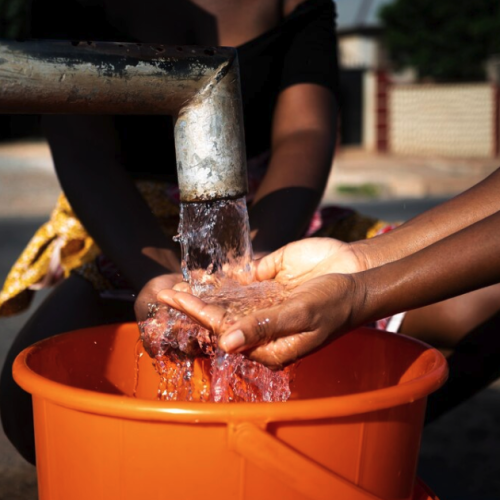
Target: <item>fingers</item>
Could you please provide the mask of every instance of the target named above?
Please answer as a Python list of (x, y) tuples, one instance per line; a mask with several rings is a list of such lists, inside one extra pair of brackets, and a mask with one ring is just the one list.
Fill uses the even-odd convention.
[[(265, 345), (251, 353), (250, 358), (257, 360), (263, 359), (265, 364), (269, 366), (281, 366), (301, 357), (311, 349), (304, 334), (310, 326), (311, 316), (311, 306), (307, 300), (289, 300), (275, 307), (258, 311), (241, 319), (227, 329), (227, 314), (224, 308), (212, 304), (208, 304), (191, 294), (172, 290), (163, 290), (157, 295), (159, 300), (183, 312), (206, 328), (220, 335), (219, 345), (225, 352), (234, 353), (248, 351), (258, 346)], [(312, 342), (316, 345), (318, 341), (311, 337)], [(279, 340), (283, 342), (273, 342)]]
[(223, 270), (225, 275), (235, 280), (241, 284), (246, 285), (256, 281), (262, 281), (274, 279), (280, 270), (280, 263), (282, 260), (283, 248), (274, 252), (266, 254), (264, 253), (254, 255), (254, 259), (251, 263), (250, 273), (246, 270), (235, 271), (230, 265), (224, 265)]
[(283, 256), (285, 246), (276, 251), (269, 254), (258, 260), (253, 263), (253, 276), (256, 281), (263, 281), (267, 280), (274, 279), (280, 271), (282, 266)]
[(191, 293), (191, 288), (187, 282), (181, 281), (183, 282), (178, 283), (173, 286), (173, 290), (179, 291), (180, 292)]
[(229, 330), (221, 335), (219, 342), (220, 347), (225, 351), (231, 353), (244, 352), (247, 357), (264, 365), (273, 370), (279, 370), (313, 352), (326, 343), (334, 331), (316, 324), (312, 318), (316, 316), (316, 312), (309, 305), (301, 306), (296, 301), (290, 301), (289, 303), (248, 316), (239, 321)]
[(148, 305), (150, 301), (149, 297), (144, 294), (139, 294), (134, 304), (134, 311), (136, 319), (139, 322), (146, 320), (148, 316)]
[(256, 347), (247, 353), (248, 358), (264, 365), (273, 370), (281, 370), (286, 366), (293, 363), (314, 351), (326, 340), (320, 336), (318, 332), (313, 332), (306, 332), (299, 334), (291, 335), (278, 339), (271, 343)]
[(236, 321), (228, 317), (225, 308), (212, 304), (208, 304), (199, 298), (185, 292), (168, 289), (162, 291), (157, 295), (159, 300), (185, 313), (195, 321), (219, 335), (219, 347), (227, 353), (245, 353), (249, 358), (262, 363), (276, 370), (296, 360), (317, 349), (331, 339), (347, 331), (352, 310), (351, 301), (353, 282), (347, 275), (327, 275), (309, 281), (296, 288), (288, 298), (279, 305), (254, 312)]
[(262, 310), (243, 318), (227, 329), (226, 314), (225, 310), (218, 306), (204, 303), (201, 299), (186, 293), (169, 290), (164, 290), (158, 295), (158, 299), (185, 313), (206, 328), (211, 330), (218, 334), (225, 330), (219, 338), (219, 345), (222, 350), (229, 353), (245, 352), (250, 359), (261, 363), (274, 370), (278, 370), (315, 350), (325, 342), (328, 336), (319, 329), (307, 331), (310, 321), (310, 305), (301, 306), (297, 301), (293, 300), (283, 304), (266, 310)]
[(331, 339), (349, 330), (351, 280), (343, 275), (330, 275), (311, 280), (295, 289), (291, 296), (279, 305), (265, 310), (257, 311), (240, 319), (224, 331), (219, 340), (220, 347), (225, 351), (231, 353), (245, 352), (249, 358), (274, 368), (288, 364), (319, 348)]
[(308, 319), (308, 304), (306, 303), (294, 300), (288, 300), (277, 306), (267, 309), (261, 310), (244, 317), (239, 320), (221, 335), (219, 339), (219, 346), (226, 352), (230, 353), (246, 351), (259, 345), (266, 344), (282, 337), (292, 334), (303, 332), (309, 330)]
[(226, 317), (226, 310), (222, 307), (206, 303), (197, 297), (188, 293), (168, 289), (159, 292), (157, 298), (170, 306), (183, 312), (204, 327), (213, 331), (218, 334), (221, 330), (224, 324)]
[(173, 287), (171, 286), (183, 279), (180, 274), (165, 274), (152, 279), (144, 286), (137, 297), (134, 306), (135, 313), (137, 321), (144, 321), (148, 316), (149, 304), (156, 302), (157, 295), (160, 290)]

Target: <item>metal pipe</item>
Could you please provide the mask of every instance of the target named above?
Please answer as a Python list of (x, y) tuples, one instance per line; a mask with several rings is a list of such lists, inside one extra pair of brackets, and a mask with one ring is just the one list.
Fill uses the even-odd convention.
[(239, 197), (247, 193), (246, 161), (238, 65), (236, 51), (230, 48), (183, 47), (168, 47), (161, 45), (100, 42), (40, 41), (15, 42), (3, 40), (0, 44), (0, 113), (140, 114), (173, 115), (176, 120), (174, 133), (177, 159), (178, 178), (182, 201), (189, 202)]

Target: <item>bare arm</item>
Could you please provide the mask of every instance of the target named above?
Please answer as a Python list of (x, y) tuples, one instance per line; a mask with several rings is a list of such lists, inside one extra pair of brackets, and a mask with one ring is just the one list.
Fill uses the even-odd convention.
[(388, 316), (395, 313), (420, 307), (500, 282), (500, 211), (497, 212), (407, 257), (352, 276), (356, 284), (358, 305), (354, 309), (355, 327), (369, 320)]
[(364, 268), (367, 269), (400, 259), (479, 221), (500, 210), (500, 168), (484, 180), (458, 196), (418, 216), (392, 231), (370, 240), (366, 240), (352, 244), (351, 248), (357, 255), (360, 261), (364, 262)]
[(253, 245), (256, 252), (270, 252), (303, 235), (311, 218), (321, 199), (329, 175), (334, 151), (336, 124), (336, 109), (332, 92), (324, 87), (313, 84), (298, 84), (286, 89), (280, 94), (275, 112), (273, 124), (271, 160), (265, 177), (257, 193), (249, 213), (251, 226), (254, 233)]
[(253, 313), (235, 322), (230, 321), (224, 309), (214, 305), (208, 305), (190, 294), (168, 290), (161, 292), (158, 298), (184, 311), (204, 325), (220, 335), (219, 345), (228, 352), (247, 352), (249, 357), (272, 367), (278, 368), (310, 353), (348, 331), (374, 320), (399, 312), (419, 307), (479, 288), (500, 282), (500, 211), (403, 259), (356, 274), (324, 274), (299, 284), (281, 305)]

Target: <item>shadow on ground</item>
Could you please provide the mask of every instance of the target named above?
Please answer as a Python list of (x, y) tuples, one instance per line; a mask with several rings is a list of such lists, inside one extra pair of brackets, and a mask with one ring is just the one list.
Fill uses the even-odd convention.
[(442, 500), (500, 500), (500, 383), (497, 382), (454, 410), (425, 428), (422, 441), (419, 465), (419, 475)]

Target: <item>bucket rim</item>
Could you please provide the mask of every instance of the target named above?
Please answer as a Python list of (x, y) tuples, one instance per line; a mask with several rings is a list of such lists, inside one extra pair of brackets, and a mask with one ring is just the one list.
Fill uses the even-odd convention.
[[(15, 381), (26, 391), (36, 398), (40, 398), (65, 408), (93, 414), (131, 420), (166, 421), (199, 424), (226, 424), (250, 421), (262, 423), (316, 420), (331, 418), (351, 417), (407, 404), (426, 397), (444, 384), (448, 375), (447, 363), (443, 355), (437, 350), (418, 340), (398, 335), (399, 341), (419, 344), (424, 348), (423, 352), (431, 351), (433, 366), (428, 372), (421, 376), (394, 386), (354, 394), (271, 403), (267, 402), (251, 403), (174, 402), (140, 399), (122, 395), (109, 394), (73, 387), (49, 379), (35, 372), (29, 365), (29, 358), (48, 343), (57, 342), (58, 338), (99, 329), (114, 329), (118, 334), (122, 331), (137, 327), (136, 323), (120, 323), (82, 329), (53, 336), (38, 342), (23, 350), (15, 359), (12, 370)], [(368, 331), (374, 335), (395, 335), (388, 332), (363, 327), (355, 330)]]

